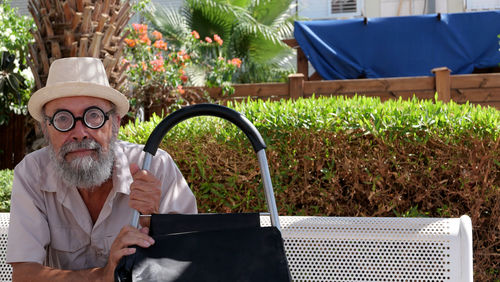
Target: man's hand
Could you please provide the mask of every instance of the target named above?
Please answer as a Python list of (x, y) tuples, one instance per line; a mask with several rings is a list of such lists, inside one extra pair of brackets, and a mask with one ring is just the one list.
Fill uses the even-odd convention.
[(135, 245), (146, 248), (154, 244), (154, 239), (147, 235), (149, 228), (143, 228), (140, 230), (128, 225), (123, 227), (111, 246), (110, 253), (107, 264), (104, 268), (96, 268), (80, 270), (63, 270), (47, 267), (37, 263), (30, 262), (12, 263), (13, 271), (13, 281), (36, 281), (41, 282), (48, 281), (52, 282), (57, 281), (103, 281), (110, 282), (114, 281), (114, 271), (119, 261), (123, 256), (135, 253), (136, 249), (129, 247)]
[(110, 253), (108, 258), (108, 262), (103, 271), (106, 278), (105, 281), (112, 281), (114, 277), (114, 272), (116, 267), (120, 260), (123, 256), (130, 255), (136, 252), (135, 248), (129, 247), (135, 245), (145, 248), (147, 248), (154, 244), (154, 239), (147, 235), (150, 230), (146, 227), (139, 230), (129, 225), (127, 225), (121, 229), (119, 233), (113, 242), (110, 249)]
[(154, 213), (158, 213), (160, 204), (161, 192), (161, 183), (154, 175), (149, 172), (145, 170), (140, 170), (138, 164), (130, 164), (130, 171), (133, 177), (133, 181), (130, 187), (130, 196), (129, 205), (134, 209), (145, 215), (149, 215)]

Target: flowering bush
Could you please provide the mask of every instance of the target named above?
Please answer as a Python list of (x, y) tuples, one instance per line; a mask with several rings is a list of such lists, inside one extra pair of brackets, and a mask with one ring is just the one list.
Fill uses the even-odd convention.
[(125, 40), (127, 46), (125, 50), (125, 63), (129, 65), (127, 71), (129, 83), (130, 99), (133, 110), (142, 105), (147, 109), (154, 104), (162, 104), (171, 109), (179, 107), (180, 105), (194, 103), (201, 100), (199, 94), (186, 90), (185, 86), (197, 86), (222, 87), (223, 94), (231, 94), (235, 91), (230, 84), (233, 74), (241, 64), (241, 60), (235, 58), (227, 60), (219, 55), (223, 40), (217, 35), (201, 40), (199, 35), (195, 30), (186, 37), (183, 46), (178, 47), (168, 43), (159, 31), (150, 31), (146, 24), (132, 24), (129, 34)]
[(21, 17), (17, 14), (17, 10), (10, 7), (10, 1), (0, 1), (0, 31), (0, 125), (6, 123), (11, 113), (20, 114), (27, 114), (27, 104), (30, 94), (30, 90), (33, 84), (33, 76), (30, 69), (26, 65), (27, 47), (32, 38), (29, 29), (34, 26), (32, 19), (25, 17)]

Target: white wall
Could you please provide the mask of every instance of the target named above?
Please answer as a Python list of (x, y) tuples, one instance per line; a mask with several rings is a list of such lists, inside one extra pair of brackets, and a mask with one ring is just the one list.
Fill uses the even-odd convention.
[(158, 5), (158, 4), (163, 5), (166, 7), (171, 8), (177, 9), (177, 8), (181, 7), (184, 1), (182, 0), (152, 0), (152, 2)]
[(383, 0), (381, 4), (381, 17), (405, 16), (412, 15), (418, 15), (425, 14), (427, 11), (426, 0), (402, 0), (404, 1), (396, 0)]
[(298, 13), (299, 17), (304, 17), (314, 19), (324, 18), (328, 18), (329, 17), (328, 10), (328, 0), (298, 0)]
[(14, 0), (10, 2), (10, 6), (13, 8), (18, 8), (18, 13), (22, 16), (31, 16), (28, 9), (28, 0)]
[[(398, 16), (419, 15), (428, 13), (429, 9), (428, 5), (435, 2), (434, 13), (454, 13), (466, 11), (465, 6), (466, 1), (477, 3), (482, 3), (476, 5), (485, 5), (490, 9), (497, 7), (500, 7), (500, 0), (419, 0), (358, 0), (362, 5), (362, 14), (359, 16), (365, 16), (370, 18), (377, 17), (389, 17)], [(297, 0), (298, 6), (298, 16), (305, 17), (312, 19), (321, 19), (334, 18), (329, 13), (329, 0)]]

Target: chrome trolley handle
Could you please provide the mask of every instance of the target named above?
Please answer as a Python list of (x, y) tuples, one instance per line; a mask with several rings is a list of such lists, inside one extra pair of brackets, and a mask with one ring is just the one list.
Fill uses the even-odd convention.
[[(243, 131), (250, 141), (257, 156), (261, 172), (268, 210), (271, 217), (271, 225), (281, 230), (277, 208), (269, 170), (267, 158), (265, 152), (266, 145), (261, 135), (252, 123), (244, 116), (235, 110), (222, 106), (214, 104), (195, 104), (197, 105), (188, 106), (174, 112), (166, 117), (158, 124), (149, 137), (144, 148), (145, 156), (142, 169), (149, 170), (153, 156), (154, 156), (162, 140), (169, 130), (179, 123), (187, 119), (199, 116), (213, 116), (225, 119), (236, 125), (239, 129)], [(133, 217), (131, 223), (132, 226), (137, 227), (139, 220), (139, 211), (134, 211)]]

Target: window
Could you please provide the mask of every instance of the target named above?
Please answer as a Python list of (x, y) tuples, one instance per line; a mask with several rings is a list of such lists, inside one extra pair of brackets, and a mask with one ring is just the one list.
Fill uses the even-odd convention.
[(361, 15), (361, 0), (329, 0), (329, 4), (330, 15), (336, 17), (342, 17), (357, 16)]
[(470, 11), (491, 10), (500, 8), (500, 0), (466, 0), (466, 11)]

